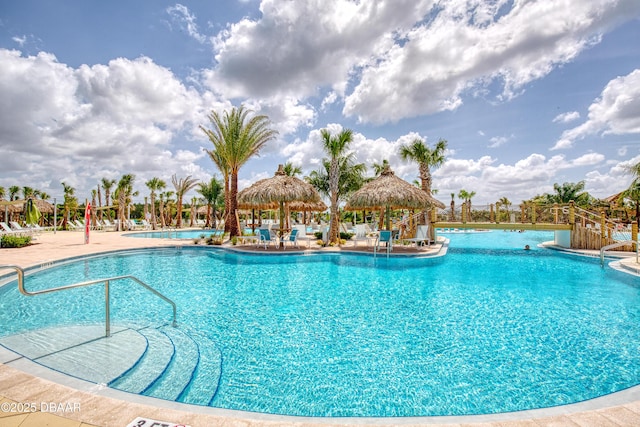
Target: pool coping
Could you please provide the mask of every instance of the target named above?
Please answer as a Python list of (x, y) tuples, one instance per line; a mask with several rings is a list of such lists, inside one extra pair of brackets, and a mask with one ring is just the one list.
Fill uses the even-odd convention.
[[(302, 417), (266, 414), (191, 405), (132, 394), (112, 389), (57, 373), (34, 362), (24, 360), (12, 366), (0, 363), (0, 401), (8, 399), (19, 402), (36, 399), (51, 394), (57, 385), (70, 388), (63, 393), (95, 404), (96, 397), (108, 400), (108, 405), (126, 406), (131, 405), (135, 413), (158, 419), (170, 419), (187, 423), (192, 420), (190, 425), (209, 425), (222, 423), (256, 425), (276, 424), (315, 425), (361, 425), (365, 424), (382, 425), (416, 424), (425, 425), (459, 424), (506, 425), (521, 425), (538, 420), (544, 424), (551, 420), (562, 425), (583, 425), (579, 422), (571, 421), (572, 417), (582, 419), (599, 419), (603, 424), (606, 420), (610, 425), (640, 425), (640, 386), (634, 386), (624, 390), (592, 399), (567, 405), (497, 414), (454, 416), (407, 417), (397, 418), (388, 417), (376, 418)], [(150, 245), (142, 247), (125, 249), (108, 249), (88, 255), (80, 255), (54, 260), (55, 265), (76, 259), (127, 251), (156, 249), (160, 246)], [(39, 386), (29, 391), (19, 387), (5, 388), (7, 381), (5, 377), (19, 377), (21, 373), (27, 375), (23, 382)], [(115, 416), (110, 415), (95, 425), (124, 425), (136, 417), (120, 418), (112, 424), (107, 418)], [(90, 415), (86, 417), (69, 414), (70, 419), (80, 419), (87, 423), (96, 422)], [(30, 271), (41, 268), (42, 263), (37, 262), (26, 269)], [(183, 247), (176, 243), (162, 247)], [(5, 277), (0, 275), (0, 281), (7, 282)], [(6, 370), (18, 371), (13, 373)]]

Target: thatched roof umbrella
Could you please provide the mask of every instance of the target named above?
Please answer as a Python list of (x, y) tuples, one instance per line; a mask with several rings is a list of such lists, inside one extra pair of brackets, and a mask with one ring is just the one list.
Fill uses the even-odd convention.
[(283, 165), (280, 164), (274, 176), (257, 182), (252, 185), (238, 194), (238, 200), (239, 206), (244, 205), (271, 206), (275, 203), (279, 204), (280, 212), (280, 236), (284, 236), (284, 203), (299, 201), (306, 202), (321, 202), (320, 195), (314, 187), (296, 177), (286, 175), (283, 170)]
[(365, 185), (350, 197), (345, 207), (346, 210), (352, 210), (386, 208), (386, 228), (390, 230), (390, 209), (425, 209), (433, 206), (444, 208), (444, 204), (429, 195), (421, 189), (395, 176), (394, 172), (387, 166), (383, 171), (380, 176)]

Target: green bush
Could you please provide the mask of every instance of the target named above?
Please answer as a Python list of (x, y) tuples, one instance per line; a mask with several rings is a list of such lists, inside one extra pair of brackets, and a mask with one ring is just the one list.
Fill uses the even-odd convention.
[(8, 235), (4, 235), (0, 237), (0, 247), (5, 248), (20, 248), (29, 245), (31, 242), (31, 236), (20, 236)]

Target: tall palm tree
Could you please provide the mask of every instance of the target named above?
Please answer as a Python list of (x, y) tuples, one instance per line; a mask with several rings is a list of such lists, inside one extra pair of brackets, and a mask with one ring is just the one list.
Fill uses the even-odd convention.
[(266, 115), (258, 115), (248, 118), (249, 111), (242, 106), (234, 108), (229, 112), (225, 112), (222, 116), (213, 110), (208, 117), (213, 127), (212, 131), (201, 126), (199, 127), (207, 136), (213, 144), (214, 150), (223, 160), (230, 178), (228, 193), (229, 204), (225, 224), (225, 231), (229, 231), (231, 236), (239, 236), (239, 226), (236, 219), (238, 184), (238, 174), (241, 167), (252, 157), (258, 154), (267, 142), (275, 138), (278, 132), (270, 128), (270, 121)]
[(450, 205), (451, 209), (450, 214), (450, 221), (455, 221), (455, 193), (451, 193), (451, 200)]
[(463, 189), (461, 189), (458, 194), (458, 198), (459, 198), (465, 202), (465, 207), (467, 220), (471, 220), (471, 202), (472, 198), (476, 195), (476, 192), (474, 191), (469, 192)]
[(124, 227), (126, 212), (126, 208), (133, 194), (133, 186), (135, 179), (135, 175), (131, 174), (124, 174), (118, 182), (116, 189), (116, 194), (118, 206), (118, 231), (122, 231), (125, 229)]
[(429, 148), (422, 139), (416, 138), (408, 145), (401, 145), (399, 153), (403, 160), (411, 160), (419, 164), (419, 176), (421, 183), (421, 188), (431, 196), (432, 194), (432, 182), (431, 169), (441, 166), (445, 160), (445, 152), (447, 145), (447, 140), (441, 139), (438, 141), (433, 149)]
[(378, 163), (374, 162), (372, 166), (374, 173), (375, 177), (376, 177), (380, 176), (383, 171), (387, 168), (390, 167), (389, 161), (387, 159), (383, 159), (382, 163)]
[(99, 185), (98, 184), (97, 189), (98, 209), (97, 211), (99, 216), (99, 220), (102, 221), (103, 218), (102, 201), (101, 186)]
[[(206, 228), (213, 226), (215, 229), (216, 207), (224, 193), (222, 185), (214, 175), (209, 182), (202, 182), (198, 184), (199, 188), (197, 191), (203, 198), (207, 205), (207, 213), (205, 227)], [(214, 219), (213, 223), (211, 220), (212, 216)]]
[(151, 210), (151, 221), (152, 229), (156, 230), (157, 223), (156, 210), (155, 202), (156, 192), (166, 188), (166, 183), (161, 179), (157, 177), (153, 177), (144, 184), (149, 188), (150, 192)]
[(330, 216), (329, 243), (336, 243), (338, 240), (339, 221), (338, 212), (338, 204), (340, 181), (340, 158), (344, 156), (349, 146), (353, 139), (353, 131), (349, 129), (343, 129), (338, 135), (332, 136), (328, 129), (322, 129), (321, 133), (324, 151), (329, 155), (329, 171), (328, 171), (330, 206)]
[[(110, 206), (110, 200), (111, 190), (117, 181), (114, 179), (103, 178), (101, 179), (102, 187), (105, 192), (105, 200), (106, 206)], [(109, 211), (107, 211), (107, 217), (109, 218), (110, 216)]]
[(63, 209), (64, 209), (62, 225), (62, 229), (67, 229), (69, 217), (72, 211), (74, 211), (77, 207), (77, 200), (74, 195), (75, 189), (63, 182), (62, 183), (64, 195), (64, 200)]
[(196, 186), (198, 182), (196, 179), (191, 177), (190, 175), (185, 178), (178, 179), (176, 175), (174, 174), (171, 179), (173, 185), (176, 191), (177, 205), (177, 209), (176, 228), (182, 228), (182, 212), (183, 198), (185, 194)]
[(223, 187), (224, 209), (222, 217), (225, 225), (225, 229), (227, 229), (228, 216), (230, 211), (230, 171), (224, 158), (221, 153), (215, 150), (205, 150), (208, 154), (211, 159), (217, 167), (223, 176)]

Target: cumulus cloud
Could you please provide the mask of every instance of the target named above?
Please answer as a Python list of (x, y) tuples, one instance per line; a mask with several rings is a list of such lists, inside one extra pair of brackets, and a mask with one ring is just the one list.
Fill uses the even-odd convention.
[(611, 134), (621, 135), (626, 134), (640, 134), (640, 69), (636, 69), (628, 75), (616, 78), (608, 83), (599, 98), (594, 101), (589, 107), (588, 120), (576, 127), (563, 132), (561, 137), (552, 148), (552, 150), (571, 148), (576, 141), (583, 139), (588, 136), (598, 134), (604, 135)]
[(230, 25), (216, 36), (214, 46), (217, 67), (209, 74), (208, 84), (228, 97), (268, 97), (278, 93), (303, 98), (317, 93), (319, 88), (328, 87), (344, 100), (343, 113), (365, 122), (382, 123), (459, 108), (463, 101), (463, 95), (483, 93), (498, 86), (497, 99), (507, 100), (521, 93), (527, 84), (548, 74), (557, 67), (574, 59), (581, 51), (599, 42), (602, 32), (640, 12), (640, 4), (634, 0), (567, 0), (563, 2), (523, 2), (471, 0), (453, 0), (435, 5), (432, 1), (354, 2), (346, 0), (309, 0), (292, 2), (287, 0), (263, 0), (260, 5), (261, 18), (247, 18)]
[[(116, 178), (125, 173), (134, 173), (142, 181), (155, 175), (164, 176), (168, 172), (208, 175), (193, 163), (204, 155), (198, 147), (188, 151), (189, 131), (204, 118), (200, 95), (191, 88), (186, 87), (167, 69), (156, 64), (148, 58), (128, 59), (114, 59), (106, 65), (82, 66), (74, 69), (58, 62), (54, 55), (44, 53), (24, 58), (19, 51), (0, 50), (0, 114), (4, 118), (0, 122), (0, 132), (3, 136), (3, 143), (0, 147), (0, 157), (12, 160), (3, 164), (3, 172), (12, 174), (10, 180), (18, 185), (28, 182), (49, 182), (48, 187), (41, 189), (55, 195), (61, 192), (60, 182), (64, 181), (85, 191), (99, 181), (102, 176)], [(174, 147), (174, 139), (181, 136), (185, 139), (180, 150)]]

